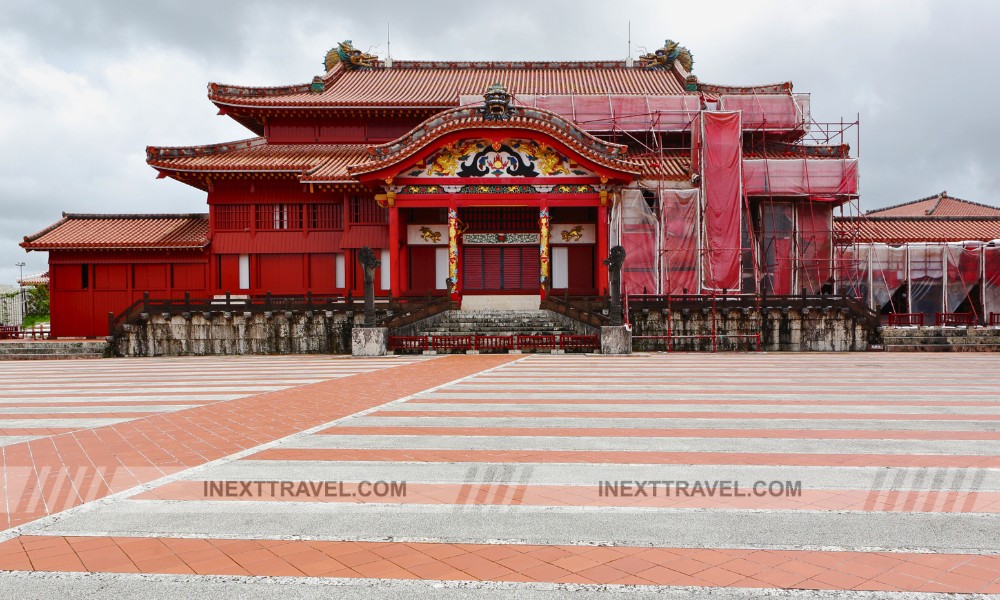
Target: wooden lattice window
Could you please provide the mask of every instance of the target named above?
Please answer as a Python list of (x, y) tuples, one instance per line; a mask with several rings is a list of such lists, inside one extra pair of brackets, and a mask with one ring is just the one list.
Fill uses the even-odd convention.
[(380, 224), (387, 223), (387, 209), (382, 207), (377, 204), (372, 196), (362, 195), (351, 195), (350, 200), (351, 222), (361, 224)]
[(343, 204), (314, 204), (308, 206), (309, 212), (309, 228), (317, 230), (343, 230)]
[(256, 224), (257, 230), (291, 230), (302, 229), (302, 206), (298, 204), (263, 204), (257, 206)]
[(216, 230), (225, 231), (244, 231), (250, 229), (251, 217), (251, 205), (218, 205), (213, 207), (215, 214), (215, 226)]

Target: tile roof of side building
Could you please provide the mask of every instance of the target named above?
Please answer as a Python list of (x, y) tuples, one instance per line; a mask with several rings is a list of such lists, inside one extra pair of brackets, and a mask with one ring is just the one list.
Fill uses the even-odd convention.
[(947, 243), (973, 241), (985, 242), (1000, 239), (1000, 217), (958, 217), (928, 218), (915, 217), (871, 218), (863, 216), (857, 217), (836, 218), (834, 224), (835, 236), (839, 243), (876, 243), (901, 244), (909, 242), (920, 243)]
[(24, 237), (24, 241), (19, 245), (28, 251), (41, 250), (166, 249), (201, 249), (209, 245), (209, 220), (207, 214), (80, 214), (64, 213), (62, 219), (33, 235)]
[(948, 195), (946, 190), (932, 196), (883, 208), (867, 211), (865, 216), (882, 218), (897, 217), (931, 218), (944, 217), (1000, 217), (1000, 207), (974, 202), (953, 197)]

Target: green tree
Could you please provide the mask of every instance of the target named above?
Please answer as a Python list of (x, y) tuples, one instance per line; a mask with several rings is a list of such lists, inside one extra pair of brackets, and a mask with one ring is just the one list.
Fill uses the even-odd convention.
[(34, 286), (27, 289), (27, 294), (25, 312), (25, 317), (33, 317), (48, 316), (50, 309), (49, 290), (47, 286)]

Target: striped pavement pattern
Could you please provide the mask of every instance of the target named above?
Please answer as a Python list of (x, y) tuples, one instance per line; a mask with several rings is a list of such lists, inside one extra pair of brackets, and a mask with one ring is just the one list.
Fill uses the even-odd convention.
[(370, 360), (351, 360), (309, 356), (283, 357), (206, 357), (102, 360), (98, 361), (26, 361), (22, 363), (0, 363), (0, 445), (22, 442), (44, 436), (121, 423), (155, 414), (166, 413), (366, 372), (372, 369), (410, 362), (414, 359), (397, 358)]
[[(239, 413), (250, 415), (262, 403), (298, 421), (270, 441), (186, 464), (168, 476), (24, 526), (0, 544), (0, 569), (115, 574), (243, 577), (235, 587), (298, 581), (321, 597), (325, 589), (316, 582), (334, 579), (372, 597), (398, 597), (406, 581), (430, 581), (443, 598), (453, 589), (483, 597), (543, 597), (582, 589), (601, 594), (679, 591), (690, 597), (738, 597), (784, 589), (808, 590), (818, 597), (847, 590), (865, 593), (1000, 594), (1000, 369), (991, 355), (845, 354), (680, 354), (624, 357), (574, 356), (459, 356), (381, 363), (383, 370), (244, 398)], [(349, 409), (306, 415), (291, 403), (309, 389), (316, 399), (365, 394)], [(155, 367), (141, 385), (162, 391), (168, 382)], [(264, 387), (275, 383), (266, 368), (242, 377)], [(43, 387), (68, 384), (68, 376), (53, 371)], [(154, 587), (192, 580), (157, 579)], [(168, 417), (200, 410), (186, 407)]]

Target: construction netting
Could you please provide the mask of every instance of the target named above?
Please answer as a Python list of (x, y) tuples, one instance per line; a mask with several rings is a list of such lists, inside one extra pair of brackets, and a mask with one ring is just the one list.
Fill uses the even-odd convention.
[(963, 242), (959, 243), (912, 243), (894, 246), (879, 243), (844, 245), (835, 250), (835, 274), (838, 293), (846, 293), (864, 302), (881, 314), (900, 313), (922, 314), (927, 324), (935, 323), (937, 313), (973, 313), (979, 321), (987, 322), (991, 313), (1000, 313), (1000, 242)]
[(621, 244), (626, 251), (626, 258), (622, 272), (622, 282), (626, 292), (630, 294), (659, 294), (658, 260), (660, 231), (659, 221), (652, 205), (640, 189), (630, 188), (623, 191), (621, 197), (621, 212), (619, 230)]
[(743, 95), (720, 95), (718, 109), (729, 111), (741, 111), (743, 124), (746, 129), (790, 130), (804, 128), (809, 123), (809, 95), (773, 94), (761, 94)]
[(815, 198), (840, 195), (856, 195), (858, 191), (858, 161), (852, 158), (835, 159), (783, 158), (781, 159), (747, 159), (743, 161), (743, 185), (748, 196), (811, 196)]
[(698, 189), (665, 189), (660, 192), (660, 213), (662, 237), (661, 266), (662, 294), (686, 294), (698, 292), (698, 244), (700, 227), (699, 194)]

